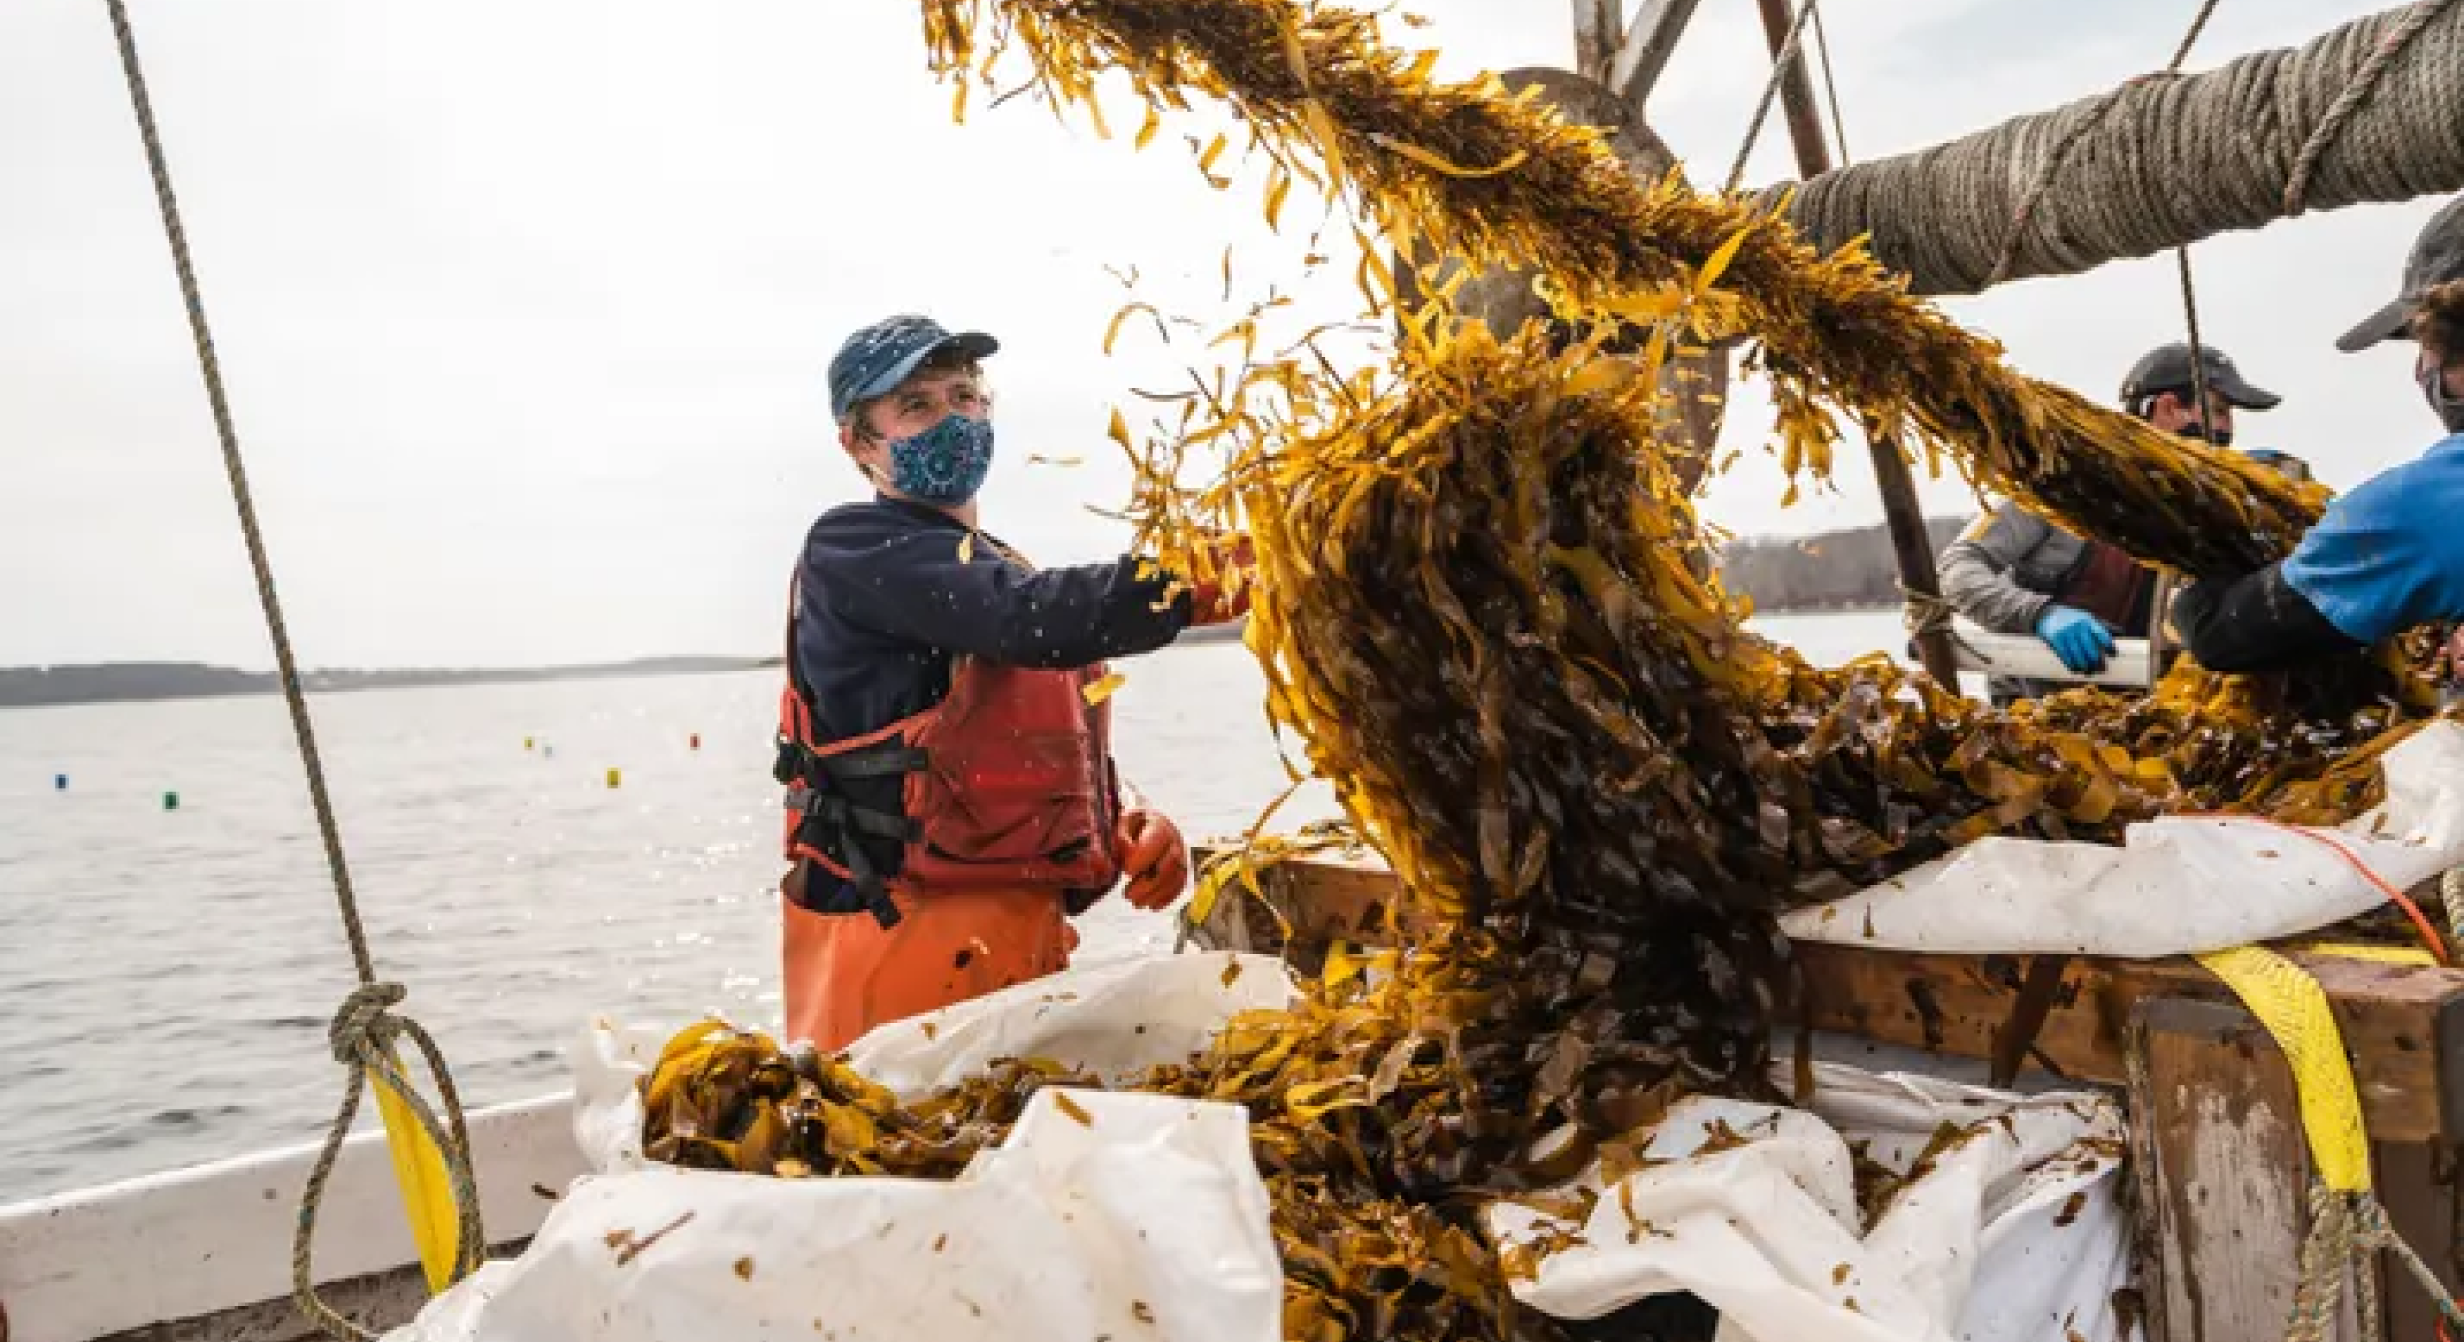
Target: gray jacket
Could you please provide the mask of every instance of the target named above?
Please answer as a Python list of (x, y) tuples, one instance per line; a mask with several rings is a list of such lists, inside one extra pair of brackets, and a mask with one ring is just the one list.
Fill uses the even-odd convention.
[(1944, 551), (1937, 568), (1944, 598), (1963, 616), (1992, 631), (2029, 635), (2055, 592), (2083, 560), (2086, 542), (2022, 508), (2007, 505), (1973, 523)]

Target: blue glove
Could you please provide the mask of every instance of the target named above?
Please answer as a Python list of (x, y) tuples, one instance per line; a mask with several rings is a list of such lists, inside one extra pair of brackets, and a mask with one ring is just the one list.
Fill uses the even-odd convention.
[(2039, 616), (2035, 626), (2036, 633), (2056, 654), (2065, 666), (2075, 674), (2087, 675), (2102, 670), (2116, 646), (2112, 634), (2099, 619), (2083, 611), (2058, 604), (2049, 604)]

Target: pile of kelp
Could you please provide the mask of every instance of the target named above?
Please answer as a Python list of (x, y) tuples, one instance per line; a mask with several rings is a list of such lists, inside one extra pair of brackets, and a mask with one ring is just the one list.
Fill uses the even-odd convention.
[[(1513, 1307), (1509, 1274), (1475, 1227), (1485, 1199), (1536, 1196), (1597, 1157), (1619, 1166), (1631, 1135), (1689, 1090), (1771, 1095), (1770, 1027), (1791, 983), (1778, 912), (1881, 879), (1988, 833), (2110, 841), (2130, 822), (2172, 810), (2248, 810), (2311, 824), (2345, 819), (2376, 800), (2378, 754), (2423, 720), (2429, 692), (2403, 648), (2351, 666), (2333, 699), (2181, 669), (2144, 700), (2078, 690), (2005, 714), (1981, 709), (1876, 657), (1828, 670), (1753, 635), (1700, 560), (1703, 536), (1654, 436), (1659, 365), (1675, 343), (1752, 336), (1776, 386), (1789, 461), (1824, 470), (1841, 414), (1946, 455), (1982, 482), (2181, 574), (2236, 573), (2282, 555), (2318, 512), (2319, 491), (2015, 374), (1986, 343), (1911, 298), (1854, 250), (1823, 256), (1741, 202), (1629, 179), (1594, 135), (1483, 82), (1432, 83), (1427, 60), (1382, 45), (1368, 16), (1282, 0), (926, 0), (928, 36), (947, 74), (990, 82), (1012, 52), (1055, 104), (1091, 103), (1099, 75), (1122, 72), (1156, 110), (1195, 94), (1228, 101), (1271, 164), (1269, 214), (1300, 179), (1349, 202), (1388, 238), (1540, 273), (1567, 316), (1655, 331), (1640, 355), (1616, 358), (1420, 314), (1383, 370), (1254, 363), (1192, 409), (1138, 485), (1143, 537), (1165, 563), (1193, 572), (1215, 528), (1247, 528), (1260, 560), (1250, 640), (1269, 676), (1270, 709), (1397, 871), (1423, 931), (1368, 969), (1340, 957), (1290, 1011), (1241, 1016), (1199, 1057), (1140, 1079), (1143, 1088), (1246, 1105), (1286, 1267), (1288, 1338), (1555, 1338), (1580, 1332)], [(793, 1175), (948, 1174), (1003, 1131), (1038, 1086), (1091, 1081), (1023, 1063), (903, 1106), (836, 1064), (782, 1054), (767, 1040), (709, 1024), (677, 1037), (647, 1083), (649, 1151), (662, 1160)], [(1201, 441), (1229, 448), (1226, 469), (1199, 485), (1181, 479), (1182, 451)], [(1392, 294), (1367, 248), (1368, 288)]]

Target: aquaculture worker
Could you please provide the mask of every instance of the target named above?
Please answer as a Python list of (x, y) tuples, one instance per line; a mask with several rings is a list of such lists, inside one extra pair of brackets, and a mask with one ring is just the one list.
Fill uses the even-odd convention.
[[(2081, 676), (2101, 671), (2114, 648), (2116, 630), (2144, 636), (2151, 622), (2156, 576), (2119, 549), (2096, 539), (2077, 536), (2022, 508), (2007, 506), (1981, 517), (1943, 552), (1938, 574), (1944, 597), (1956, 610), (1985, 628), (2004, 633), (2033, 633), (2049, 646), (2067, 669)], [(2233, 410), (2265, 411), (2280, 404), (2280, 397), (2250, 384), (2227, 354), (2209, 345), (2200, 348), (2207, 393), (2202, 412), (2190, 345), (2178, 342), (2157, 347), (2140, 358), (2124, 379), (2120, 395), (2124, 410), (2160, 430), (2228, 446), (2233, 438)], [(1994, 676), (1987, 687), (1996, 704), (2061, 689), (2060, 684)], [(2307, 465), (2280, 452), (2252, 454), (2304, 479)]]
[[(977, 495), (994, 460), (994, 426), (980, 362), (999, 349), (994, 338), (910, 315), (892, 317), (851, 334), (830, 364), (827, 381), (840, 444), (876, 497), (828, 510), (809, 530), (791, 599), (777, 778), (788, 786), (782, 980), (787, 1038), (835, 1051), (880, 1023), (916, 1015), (1063, 969), (1077, 937), (1065, 922), (1127, 876), (1126, 898), (1142, 910), (1167, 908), (1188, 884), (1188, 853), (1174, 823), (1155, 810), (1122, 804), (1102, 688), (1106, 659), (1160, 649), (1192, 625), (1230, 622), (1246, 610), (1245, 584), (1229, 581), (1190, 587), (1138, 558), (1041, 570), (979, 527)], [(1247, 559), (1243, 541), (1218, 555), (1227, 565)]]
[(2418, 237), (2405, 264), (2398, 296), (2336, 342), (2349, 353), (2402, 337), (2419, 341), (2413, 369), (2421, 394), (2446, 435), (2415, 460), (2382, 472), (2332, 503), (2290, 556), (2249, 575), (2191, 584), (2174, 601), (2172, 621), (2190, 655), (2214, 671), (2251, 672), (2278, 669), (2319, 655), (2365, 647), (2416, 626), (2464, 619), (2464, 196), (2441, 207)]

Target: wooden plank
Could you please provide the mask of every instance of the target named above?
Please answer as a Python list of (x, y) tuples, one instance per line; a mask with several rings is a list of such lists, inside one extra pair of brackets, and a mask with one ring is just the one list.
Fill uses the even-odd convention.
[[(2454, 1213), (2454, 1163), (2428, 1143), (2373, 1144), (2373, 1182), (2397, 1234), (2420, 1254), (2452, 1295), (2458, 1291)], [(2382, 1258), (2381, 1267), (2389, 1342), (2438, 1342), (2436, 1306), (2401, 1267)]]
[(1645, 0), (1618, 47), (1612, 64), (1602, 80), (1639, 117), (1654, 87), (1665, 70), (1680, 39), (1699, 6), (1699, 0)]
[(2132, 1163), (2139, 1190), (2140, 1273), (2151, 1342), (2226, 1342), (2282, 1336), (2299, 1278), (2300, 1249), (2308, 1227), (2308, 1162), (2292, 1071), (2259, 1022), (2236, 1006), (2157, 996), (2136, 1004), (2128, 1026)]
[[(295, 1300), (287, 1296), (186, 1319), (157, 1322), (110, 1335), (95, 1342), (323, 1342), (328, 1336), (300, 1312)], [(380, 1335), (408, 1324), (430, 1299), (422, 1267), (414, 1264), (322, 1285), (319, 1290), (326, 1304), (345, 1317)], [(489, 1257), (502, 1260), (518, 1256), (528, 1245), (527, 1238), (492, 1248)]]
[(1615, 57), (1623, 27), (1623, 0), (1571, 0), (1576, 71), (1596, 79), (1604, 75)]
[[(2464, 972), (2295, 955), (2325, 988), (2354, 1064), (2366, 1122), (2375, 1141), (2428, 1142), (2449, 1131), (2464, 1132)], [(1991, 1059), (1996, 1034), (2008, 1019), (2025, 969), (2022, 957), (1929, 955), (1803, 941), (1795, 943), (1814, 1027), (1965, 1058)], [(2132, 1010), (2140, 1001), (2160, 996), (2229, 1002), (2230, 990), (2190, 959), (2134, 961), (2074, 958), (2036, 1039), (2034, 1057), (2061, 1077), (2117, 1085), (2125, 1081), (2124, 1038)], [(1259, 872), (1261, 888), (1296, 928), (1295, 960), (1306, 968), (1311, 942), (1331, 937), (1372, 944), (1392, 939), (1386, 920), (1397, 904), (1394, 877), (1376, 856), (1323, 855), (1276, 864)], [(1246, 898), (1228, 891), (1223, 907)]]
[[(2429, 1141), (2445, 1128), (2444, 1080), (2464, 1046), (2438, 1042), (2454, 1035), (2464, 1001), (2464, 974), (2297, 954), (2293, 958), (2322, 983), (2339, 1023), (2372, 1136), (2385, 1141)], [(2009, 1015), (2020, 981), (2019, 957), (1938, 956), (1802, 942), (1796, 945), (1816, 1026), (1963, 1057), (1991, 1057), (1995, 1034)], [(2035, 1056), (2061, 1077), (2112, 1084), (2124, 1081), (2123, 1029), (2138, 1001), (2167, 996), (2229, 1002), (2230, 990), (2194, 962), (2183, 958), (2144, 962), (2082, 958), (2073, 961), (2037, 1038)]]

